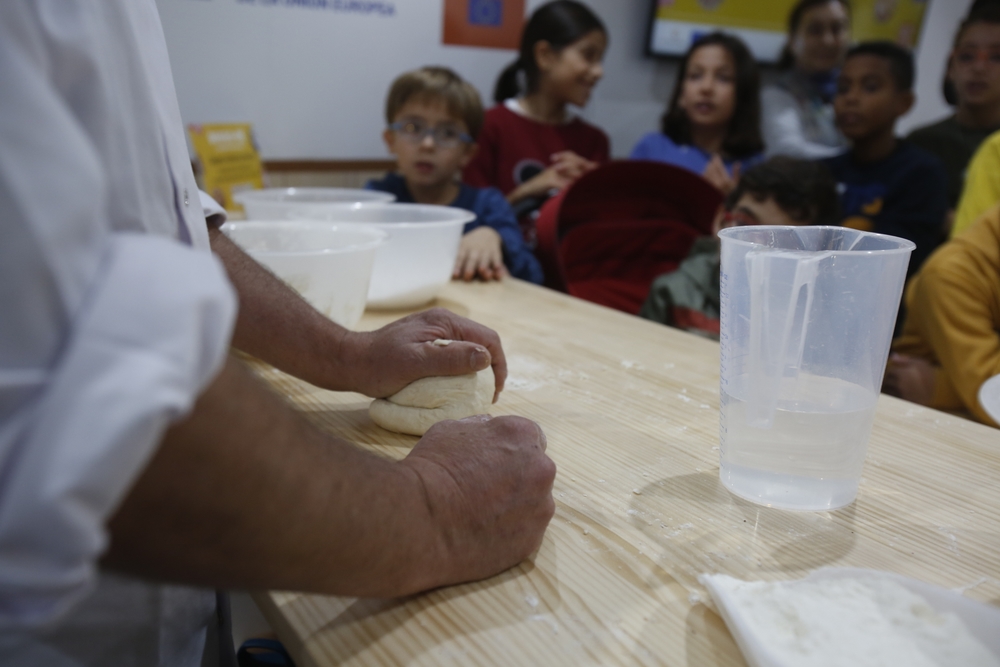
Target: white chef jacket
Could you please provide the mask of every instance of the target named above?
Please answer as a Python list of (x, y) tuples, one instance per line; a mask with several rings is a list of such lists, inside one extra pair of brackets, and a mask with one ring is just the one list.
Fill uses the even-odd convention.
[(156, 586), (99, 573), (95, 564), (108, 543), (104, 525), (151, 456), (168, 425), (184, 414), (218, 371), (226, 355), (235, 313), (235, 296), (218, 261), (209, 252), (205, 222), (186, 147), (163, 35), (154, 0), (1, 0), (0, 5), (0, 664), (89, 665), (199, 664), (212, 606), (204, 591)]

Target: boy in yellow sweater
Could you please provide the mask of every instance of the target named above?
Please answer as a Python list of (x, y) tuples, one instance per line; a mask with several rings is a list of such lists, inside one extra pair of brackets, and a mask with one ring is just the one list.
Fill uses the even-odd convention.
[(934, 252), (909, 285), (906, 298), (907, 312), (902, 334), (894, 343), (883, 386), (884, 392), (933, 408), (955, 412), (967, 412), (980, 422), (999, 427), (978, 402), (979, 387), (989, 378), (1000, 373), (1000, 206), (995, 206), (964, 232)]

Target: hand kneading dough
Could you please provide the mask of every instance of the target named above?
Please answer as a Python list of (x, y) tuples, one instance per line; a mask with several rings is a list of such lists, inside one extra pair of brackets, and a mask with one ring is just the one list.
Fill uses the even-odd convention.
[(395, 394), (385, 399), (377, 399), (370, 405), (369, 415), (376, 424), (388, 430), (421, 436), (434, 424), (443, 420), (453, 420), (486, 413), (491, 405), (495, 389), (495, 381), (491, 366), (477, 373), (452, 377), (441, 376), (424, 378), (411, 383)]

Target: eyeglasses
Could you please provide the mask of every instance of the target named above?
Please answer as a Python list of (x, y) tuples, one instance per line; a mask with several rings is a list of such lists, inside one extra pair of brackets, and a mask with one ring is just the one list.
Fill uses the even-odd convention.
[(462, 144), (473, 143), (473, 138), (468, 134), (461, 131), (458, 127), (448, 124), (443, 124), (431, 127), (420, 121), (414, 120), (405, 120), (390, 124), (389, 128), (408, 141), (415, 144), (422, 143), (428, 136), (432, 137), (435, 144), (442, 148), (455, 148)]

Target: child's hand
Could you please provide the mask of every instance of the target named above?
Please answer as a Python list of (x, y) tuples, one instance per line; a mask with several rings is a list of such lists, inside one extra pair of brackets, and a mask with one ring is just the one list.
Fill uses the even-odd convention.
[(481, 226), (462, 236), (453, 274), (453, 278), (470, 281), (477, 277), (486, 280), (499, 280), (508, 274), (503, 262), (501, 236), (492, 228), (485, 226)]
[(553, 163), (551, 167), (556, 170), (559, 175), (571, 181), (576, 179), (599, 166), (597, 162), (585, 159), (572, 151), (562, 151), (552, 155), (551, 159)]
[(899, 398), (926, 406), (933, 400), (937, 367), (930, 362), (923, 359), (894, 353), (889, 357), (882, 388), (883, 392)]
[(727, 170), (723, 161), (720, 156), (716, 154), (708, 164), (702, 174), (704, 178), (723, 193), (723, 195), (728, 195), (735, 187), (739, 179), (740, 171), (740, 163), (734, 164), (731, 177)]
[(586, 159), (571, 151), (562, 151), (551, 155), (553, 164), (543, 171), (520, 185), (508, 195), (508, 199), (512, 204), (528, 197), (539, 196), (546, 196), (553, 191), (560, 191), (584, 174), (596, 168), (599, 164)]

